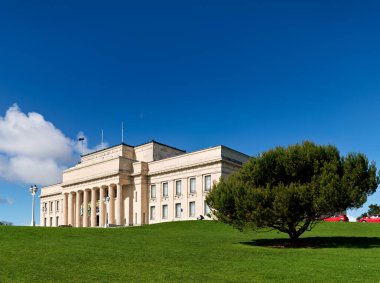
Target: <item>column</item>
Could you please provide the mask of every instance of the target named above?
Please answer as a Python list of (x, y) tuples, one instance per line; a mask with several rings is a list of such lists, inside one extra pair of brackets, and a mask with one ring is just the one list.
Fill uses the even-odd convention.
[(89, 193), (89, 189), (88, 191), (87, 189), (83, 191), (83, 227), (88, 227), (88, 211)]
[(142, 200), (141, 196), (142, 192), (141, 187), (141, 177), (135, 177), (135, 189), (133, 192), (133, 225), (142, 225), (142, 212), (141, 214), (142, 206)]
[(97, 221), (96, 212), (96, 190), (94, 187), (91, 191), (91, 227), (96, 227), (96, 219)]
[(108, 189), (110, 200), (108, 207), (109, 205), (108, 218), (109, 216), (108, 223), (111, 224), (115, 224), (114, 218), (115, 220), (115, 213), (114, 215), (115, 209), (115, 199), (114, 188), (110, 186), (109, 185)]
[(69, 193), (68, 198), (68, 225), (69, 225), (73, 226), (74, 222), (73, 215), (73, 193)]
[(65, 193), (63, 195), (63, 223), (61, 224), (65, 225), (68, 225), (68, 195), (69, 194)]
[(122, 207), (122, 203), (123, 199), (122, 194), (122, 186), (121, 184), (117, 184), (117, 188), (116, 186), (117, 192), (117, 196), (116, 200), (115, 209), (116, 225), (122, 225), (124, 224), (122, 218), (123, 218)]
[(133, 211), (131, 212), (133, 205), (132, 201), (133, 197), (131, 194), (131, 192), (133, 193), (131, 186), (127, 186), (124, 191), (126, 196), (126, 197), (123, 203), (123, 213), (125, 216), (126, 221), (125, 225), (128, 226), (132, 225), (133, 224), (133, 220), (130, 219), (130, 218), (133, 213)]
[(104, 227), (105, 223), (105, 217), (104, 204), (103, 200), (104, 196), (104, 187), (100, 187), (99, 192), (100, 190), (99, 205), (99, 225), (100, 227)]
[(76, 196), (76, 219), (75, 221), (76, 227), (81, 227), (80, 222), (81, 214), (80, 216), (81, 208), (80, 210), (81, 206), (81, 196), (80, 191), (77, 191)]

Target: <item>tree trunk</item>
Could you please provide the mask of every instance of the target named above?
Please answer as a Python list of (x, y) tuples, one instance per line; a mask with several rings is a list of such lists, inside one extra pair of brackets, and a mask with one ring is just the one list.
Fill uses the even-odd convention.
[(297, 225), (294, 223), (288, 223), (288, 230), (287, 232), (290, 238), (291, 245), (294, 246), (297, 242), (301, 234), (302, 234), (309, 228), (311, 221), (310, 219), (307, 219), (304, 223), (298, 230), (296, 229)]
[(293, 247), (297, 242), (298, 238), (299, 238), (300, 234), (296, 229), (295, 227), (289, 227), (288, 234), (290, 238), (290, 242)]

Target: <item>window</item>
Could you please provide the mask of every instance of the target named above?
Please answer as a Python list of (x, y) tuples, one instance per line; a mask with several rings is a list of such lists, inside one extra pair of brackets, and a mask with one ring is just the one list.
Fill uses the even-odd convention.
[(59, 224), (59, 217), (57, 215), (56, 220), (56, 225), (58, 228)]
[(50, 211), (53, 211), (53, 202), (50, 202)]
[(195, 202), (190, 202), (189, 205), (189, 215), (190, 217), (194, 217), (195, 215)]
[(135, 202), (137, 202), (137, 192), (135, 192)]
[(162, 217), (163, 219), (167, 219), (168, 217), (168, 205), (163, 205), (162, 208)]
[(151, 198), (156, 198), (156, 185), (151, 185), (150, 199)]
[(205, 191), (209, 191), (211, 188), (211, 175), (208, 175), (204, 177), (204, 189)]
[(196, 191), (196, 178), (190, 178), (190, 193), (195, 193)]
[(154, 220), (155, 218), (155, 206), (151, 206), (150, 209), (150, 220)]
[(176, 195), (181, 195), (181, 180), (177, 180), (179, 181), (176, 181)]
[(45, 216), (44, 221), (44, 225), (46, 228), (47, 222), (47, 218)]
[(168, 183), (163, 183), (163, 197), (168, 197)]
[(211, 209), (210, 208), (207, 204), (205, 200), (204, 202), (204, 214), (207, 215), (211, 213)]
[(176, 203), (175, 208), (176, 208), (175, 212), (175, 216), (176, 218), (180, 218), (181, 216), (181, 205), (180, 203)]
[(56, 211), (59, 211), (59, 200), (57, 200), (56, 203)]
[(53, 221), (53, 217), (50, 217), (50, 227), (52, 227)]

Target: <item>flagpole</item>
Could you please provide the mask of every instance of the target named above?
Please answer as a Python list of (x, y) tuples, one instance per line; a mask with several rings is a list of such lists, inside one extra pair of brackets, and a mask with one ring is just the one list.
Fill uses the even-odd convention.
[(101, 135), (101, 148), (104, 149), (103, 143), (104, 135), (103, 130), (102, 128)]
[(122, 143), (124, 143), (124, 126), (122, 121), (121, 134), (122, 132)]
[(82, 146), (82, 157), (84, 154), (84, 137), (80, 137), (79, 139), (78, 137), (78, 141), (80, 141)]

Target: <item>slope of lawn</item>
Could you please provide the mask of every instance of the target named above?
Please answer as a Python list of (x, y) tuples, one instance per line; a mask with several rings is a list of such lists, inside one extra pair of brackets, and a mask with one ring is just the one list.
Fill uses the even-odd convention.
[(194, 221), (190, 222), (176, 222), (139, 227), (125, 228), (95, 229), (84, 228), (0, 227), (0, 282), (193, 282), (380, 282), (380, 224), (360, 223), (322, 223), (303, 235), (298, 248), (284, 247), (283, 239), (287, 236), (276, 232), (239, 232), (226, 225), (209, 221)]

